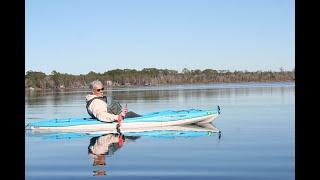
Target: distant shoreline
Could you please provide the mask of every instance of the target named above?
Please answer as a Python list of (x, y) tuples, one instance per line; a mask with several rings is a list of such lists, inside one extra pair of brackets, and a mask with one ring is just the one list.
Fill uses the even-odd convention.
[(146, 68), (138, 72), (136, 69), (117, 69), (101, 73), (90, 72), (84, 75), (73, 75), (54, 71), (48, 75), (42, 72), (30, 71), (27, 72), (25, 78), (25, 88), (28, 88), (32, 90), (39, 89), (86, 89), (92, 81), (99, 79), (105, 86), (118, 88), (125, 87), (134, 87), (149, 86), (168, 85), (188, 84), (209, 83), (230, 83), (253, 82), (280, 82), (295, 81), (295, 71), (283, 71), (281, 68), (280, 72), (264, 71), (249, 72), (247, 71), (237, 71), (231, 72), (227, 70), (220, 70), (206, 69), (202, 71), (197, 69), (195, 70), (184, 69), (180, 72), (174, 70), (150, 68)]
[[(254, 84), (277, 83), (295, 83), (294, 79), (293, 81), (272, 81), (258, 82), (254, 81), (250, 82), (228, 82), (210, 83), (190, 83), (164, 84), (153, 85), (145, 86), (124, 86), (115, 86), (109, 87), (111, 86), (105, 86), (106, 88), (115, 89), (124, 89), (129, 88), (136, 89), (150, 87), (167, 86), (187, 85), (204, 85), (208, 84), (212, 85), (214, 84), (218, 85), (227, 84), (247, 84), (251, 83)], [(85, 87), (81, 88), (60, 88), (62, 89), (57, 88), (55, 89), (51, 88), (43, 89), (39, 88), (35, 88), (31, 90), (30, 88), (25, 88), (25, 91), (64, 91), (81, 90), (85, 91), (89, 91), (88, 87)]]

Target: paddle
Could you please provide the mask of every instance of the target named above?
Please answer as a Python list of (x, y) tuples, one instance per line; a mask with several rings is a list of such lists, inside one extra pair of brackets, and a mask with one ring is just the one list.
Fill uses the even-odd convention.
[[(119, 147), (122, 147), (124, 142), (123, 136), (120, 130), (120, 126), (125, 116), (119, 115), (121, 116), (118, 116), (117, 132), (119, 133), (118, 139), (118, 143)], [(125, 113), (129, 112), (128, 111), (127, 105), (126, 103), (124, 110)]]
[[(123, 120), (125, 116), (121, 115), (122, 111), (120, 114), (120, 116), (118, 116), (118, 120), (117, 129), (119, 132), (119, 129)], [(124, 110), (125, 113), (128, 112), (127, 104), (126, 103)]]

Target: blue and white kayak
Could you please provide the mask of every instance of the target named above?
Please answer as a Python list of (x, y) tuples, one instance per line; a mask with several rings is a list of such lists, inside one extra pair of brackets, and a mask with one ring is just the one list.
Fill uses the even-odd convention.
[[(173, 110), (169, 110), (145, 114), (140, 117), (131, 118), (127, 118), (122, 121), (120, 128), (121, 130), (141, 128), (152, 127), (173, 126), (191, 124), (204, 124), (209, 123), (216, 119), (220, 113), (220, 107), (218, 106), (214, 109), (208, 110), (192, 109), (175, 111)], [(96, 119), (88, 118), (68, 118), (66, 119), (57, 119), (45, 120), (37, 122), (34, 122), (27, 124), (26, 129), (45, 130), (50, 130), (57, 131), (55, 130), (64, 131), (91, 131), (108, 130), (112, 130), (117, 129), (117, 122), (109, 123), (103, 122)]]

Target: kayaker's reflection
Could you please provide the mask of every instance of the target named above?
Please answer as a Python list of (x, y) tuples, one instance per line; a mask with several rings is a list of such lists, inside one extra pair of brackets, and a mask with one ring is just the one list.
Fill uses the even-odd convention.
[(134, 140), (140, 137), (126, 137), (126, 138), (121, 134), (106, 134), (98, 137), (94, 137), (90, 139), (90, 143), (88, 147), (88, 151), (89, 155), (93, 161), (93, 166), (102, 167), (102, 168), (103, 169), (94, 170), (93, 172), (93, 176), (101, 176), (106, 175), (106, 171), (103, 168), (106, 164), (106, 155), (109, 156), (113, 155), (115, 151), (116, 151), (122, 147), (125, 142), (128, 142), (128, 140)]

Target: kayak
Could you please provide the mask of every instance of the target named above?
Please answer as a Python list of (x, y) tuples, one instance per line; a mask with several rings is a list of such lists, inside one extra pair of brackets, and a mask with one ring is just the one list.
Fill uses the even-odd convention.
[[(120, 133), (126, 137), (130, 136), (131, 137), (144, 137), (165, 138), (186, 137), (190, 137), (211, 136), (221, 132), (221, 131), (210, 123), (202, 125), (194, 125), (196, 124), (176, 126), (148, 127), (144, 128), (128, 129)], [(61, 139), (75, 139), (87, 137), (96, 137), (105, 135), (110, 134), (118, 134), (117, 130), (102, 131), (98, 131), (68, 132), (56, 132), (49, 130), (31, 130), (26, 132), (28, 136), (36, 137), (40, 137), (44, 139), (54, 140)]]
[[(204, 124), (209, 123), (216, 119), (220, 113), (220, 108), (218, 105), (216, 108), (209, 110), (194, 109), (180, 110), (177, 111), (173, 110), (169, 110), (149, 113), (145, 114), (140, 117), (128, 118), (123, 119), (120, 127), (121, 131), (132, 129), (152, 127), (173, 126), (191, 124)], [(90, 118), (67, 118), (65, 119), (52, 119), (29, 123), (26, 125), (26, 129), (62, 131), (88, 131), (109, 130), (113, 130), (117, 129), (117, 122), (108, 123), (100, 121), (96, 119)]]

